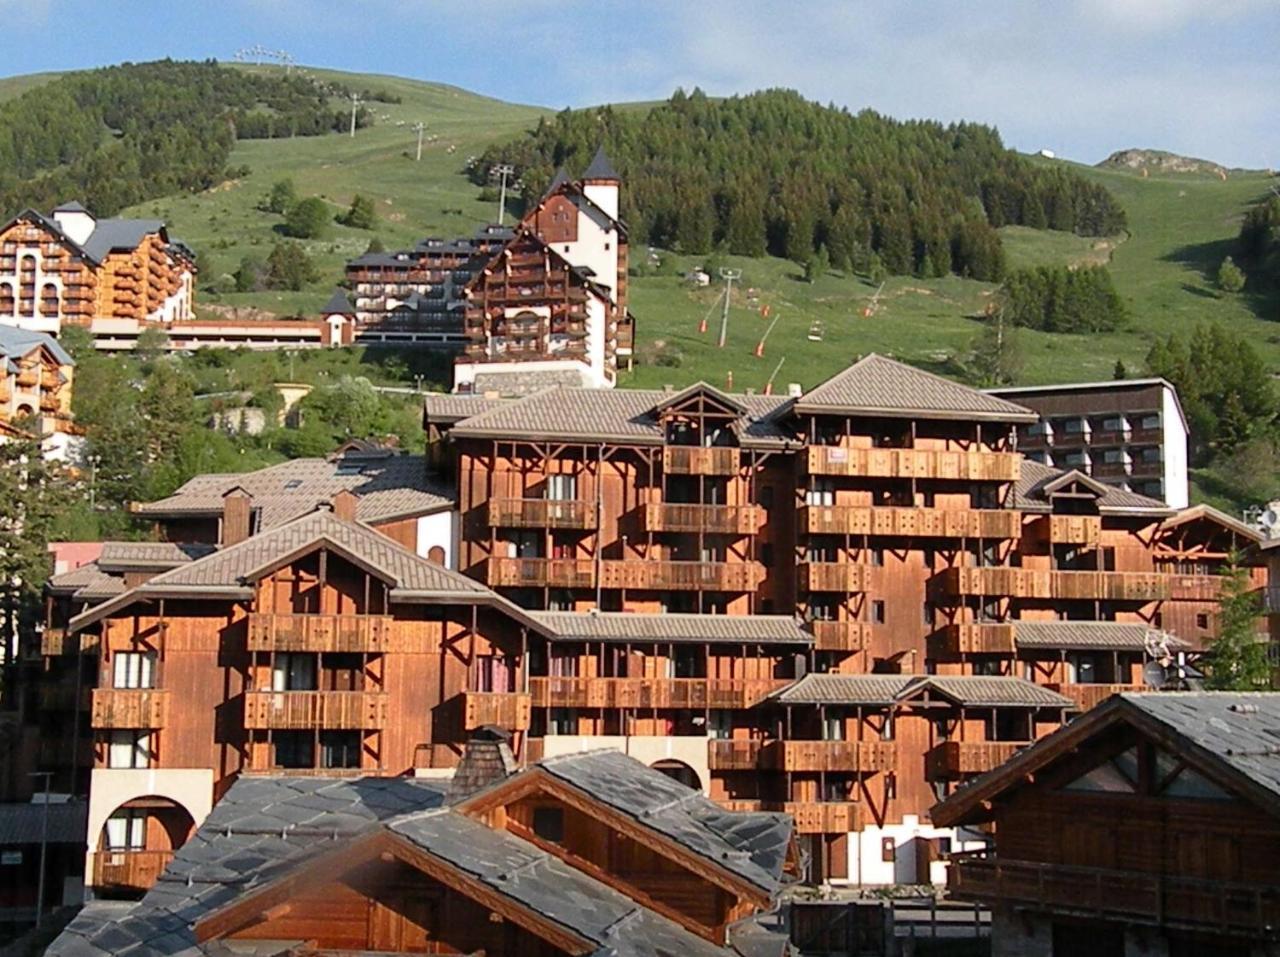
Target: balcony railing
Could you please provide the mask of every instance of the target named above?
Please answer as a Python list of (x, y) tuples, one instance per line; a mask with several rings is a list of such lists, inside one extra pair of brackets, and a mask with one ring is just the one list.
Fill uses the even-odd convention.
[(1019, 477), (1022, 456), (1017, 453), (978, 451), (956, 451), (876, 448), (858, 449), (814, 445), (807, 450), (808, 473), (816, 475), (891, 478), (908, 478), (1011, 482)]
[(678, 532), (747, 535), (756, 533), (763, 523), (764, 517), (762, 509), (754, 505), (683, 504), (677, 503), (649, 503), (644, 506), (643, 513), (645, 530), (653, 532)]
[(489, 522), (493, 527), (580, 529), (591, 529), (597, 526), (597, 512), (595, 503), (577, 500), (559, 500), (540, 498), (494, 498), (489, 501)]
[(380, 692), (348, 691), (251, 691), (245, 693), (245, 728), (250, 729), (301, 730), (318, 729), (341, 730), (378, 730), (387, 725), (388, 694)]
[(1015, 641), (1016, 627), (1013, 623), (953, 623), (938, 629), (932, 636), (937, 643), (937, 650), (945, 656), (954, 656), (976, 654), (990, 654), (1013, 655), (1016, 647)]
[(808, 591), (828, 591), (846, 593), (863, 592), (869, 588), (870, 572), (867, 566), (843, 562), (808, 562), (801, 565), (801, 580)]
[(812, 534), (860, 535), (904, 537), (1014, 539), (1021, 537), (1022, 513), (1012, 510), (976, 510), (875, 506), (807, 506), (802, 520), (806, 530)]
[(755, 562), (656, 561), (637, 559), (633, 560), (609, 560), (601, 563), (601, 585), (606, 588), (662, 590), (705, 590), (735, 592), (752, 591), (758, 587), (764, 575), (763, 566)]
[(721, 709), (742, 709), (752, 707), (773, 692), (792, 683), (786, 679), (632, 678), (535, 677), (529, 680), (533, 707)]
[(735, 475), (739, 469), (740, 448), (734, 447), (664, 446), (663, 451), (663, 469), (666, 474), (698, 475)]
[(1090, 600), (1159, 601), (1171, 597), (1171, 577), (1160, 573), (1097, 571), (1061, 571), (1000, 567), (947, 568), (931, 578), (931, 587), (945, 595), (958, 596), (1000, 596), (1063, 600), (1081, 599)]
[(1189, 575), (1171, 574), (1171, 598), (1175, 600), (1218, 602), (1221, 598), (1223, 577), (1215, 575)]
[(143, 892), (152, 888), (175, 854), (172, 850), (109, 850), (92, 853), (92, 885), (98, 889), (112, 889)]
[(948, 888), (952, 895), (969, 900), (1023, 902), (1045, 910), (1061, 909), (1159, 926), (1167, 925), (1215, 932), (1231, 931), (1265, 935), (1280, 923), (1280, 885), (1164, 876), (1145, 872), (1028, 861), (1004, 860), (994, 856), (953, 855), (948, 870)]
[(248, 647), (249, 651), (382, 653), (395, 650), (394, 618), (386, 615), (345, 615), (298, 613), (283, 614), (253, 613), (248, 617)]
[(759, 765), (760, 753), (766, 742), (754, 738), (754, 740), (712, 740), (708, 742), (708, 766), (710, 770), (755, 770)]
[(931, 781), (955, 779), (989, 771), (1005, 763), (1021, 748), (1028, 746), (1030, 742), (970, 742), (949, 741), (938, 744), (925, 754), (926, 778)]
[(896, 756), (895, 742), (877, 741), (809, 741), (790, 740), (770, 742), (761, 755), (761, 767), (784, 771), (821, 772), (870, 773), (893, 769)]
[(1048, 515), (1048, 538), (1051, 544), (1076, 544), (1096, 546), (1100, 540), (1101, 528), (1100, 516)]
[(98, 646), (98, 636), (90, 633), (82, 632), (70, 635), (65, 628), (45, 628), (41, 634), (41, 654), (47, 656), (57, 656), (65, 654), (83, 653), (96, 650)]
[(796, 833), (830, 833), (835, 834), (848, 833), (860, 830), (862, 826), (861, 818), (863, 805), (855, 802), (785, 802), (780, 809), (793, 816)]
[(1141, 692), (1150, 690), (1147, 686), (1140, 684), (1113, 683), (1105, 684), (1052, 683), (1047, 685), (1048, 688), (1072, 700), (1080, 710), (1084, 711), (1092, 708), (1118, 693)]
[(872, 625), (865, 622), (847, 621), (812, 621), (811, 626), (814, 636), (814, 649), (818, 651), (855, 652), (864, 650), (869, 646), (872, 636)]
[(98, 688), (93, 690), (91, 702), (91, 723), (93, 727), (104, 729), (160, 729), (166, 725), (169, 699), (169, 691), (154, 689), (122, 689)]
[(463, 724), (468, 731), (488, 725), (493, 725), (508, 730), (526, 730), (530, 727), (531, 707), (530, 694), (509, 692), (464, 692), (462, 696)]
[(592, 560), (536, 558), (490, 558), (487, 567), (487, 584), (497, 587), (592, 587), (595, 583), (595, 564)]

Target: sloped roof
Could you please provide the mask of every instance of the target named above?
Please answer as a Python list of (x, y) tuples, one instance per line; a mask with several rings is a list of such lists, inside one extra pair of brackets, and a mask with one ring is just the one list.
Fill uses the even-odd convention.
[(677, 613), (658, 613), (530, 611), (529, 616), (545, 627), (552, 637), (567, 640), (619, 642), (718, 642), (756, 644), (810, 644), (813, 639), (793, 617), (780, 615), (728, 615)]
[(892, 703), (904, 689), (912, 683), (914, 676), (890, 674), (843, 674), (811, 673), (773, 695), (772, 699), (785, 704), (840, 704), (887, 705)]
[(167, 570), (206, 556), (216, 550), (215, 545), (191, 543), (114, 541), (105, 542), (96, 564), (105, 571), (144, 570), (158, 569)]
[(514, 401), (509, 399), (491, 398), (486, 396), (444, 393), (429, 393), (424, 396), (423, 402), (424, 416), (428, 422), (448, 425), (477, 416), (505, 402)]
[(83, 244), (86, 253), (95, 260), (100, 262), (113, 251), (119, 249), (131, 250), (137, 247), (147, 235), (154, 233), (163, 233), (165, 224), (161, 219), (126, 219), (114, 218), (97, 220), (94, 230)]
[(76, 200), (69, 200), (54, 207), (52, 211), (55, 213), (60, 212), (75, 212), (88, 213), (89, 211), (83, 204)]
[(1076, 708), (1071, 700), (1037, 684), (1015, 677), (868, 674), (862, 675), (830, 674), (810, 674), (770, 697), (783, 704), (829, 704), (883, 706), (906, 700), (921, 692), (932, 690), (965, 706)]
[[(1144, 651), (1147, 636), (1159, 630), (1142, 623), (1099, 621), (1058, 620), (1054, 621), (1018, 621), (1015, 625), (1015, 643), (1019, 649), (1110, 650)], [(1173, 648), (1184, 647), (1186, 643), (1167, 633), (1163, 637)]]
[(345, 290), (339, 288), (335, 288), (330, 298), (320, 310), (321, 315), (341, 314), (346, 315), (352, 313), (352, 306)]
[(916, 682), (901, 694), (902, 699), (911, 696), (926, 688), (931, 689), (965, 706), (1060, 708), (1075, 711), (1077, 707), (1072, 700), (1036, 683), (1017, 677), (1003, 677), (966, 675), (962, 676), (929, 676)]
[(104, 572), (95, 561), (91, 561), (62, 573), (50, 577), (46, 582), (46, 588), (55, 593), (72, 593), (79, 589), (103, 579), (116, 580)]
[(557, 189), (570, 181), (568, 174), (564, 166), (557, 167), (549, 184), (543, 195), (544, 199), (552, 195)]
[(360, 522), (375, 523), (445, 510), (454, 504), (451, 488), (427, 474), (424, 456), (388, 454), (380, 456), (355, 455), (296, 459), (247, 473), (212, 473), (194, 477), (166, 498), (134, 506), (135, 513), (146, 517), (220, 516), (226, 493), (239, 486), (253, 497), (259, 531), (269, 529), (313, 510), (318, 504), (330, 502), (339, 491), (352, 491), (358, 498), (356, 516)]
[(795, 409), (799, 413), (826, 413), (871, 415), (893, 417), (981, 420), (1013, 423), (1038, 421), (1038, 414), (1021, 406), (894, 360), (873, 353), (864, 357), (806, 393), (796, 401)]
[[(0, 803), (0, 846), (28, 845), (40, 843), (42, 832), (46, 825), (46, 805), (42, 803)], [(88, 809), (84, 801), (70, 801), (62, 803), (50, 803), (47, 807), (47, 833), (49, 842), (55, 844), (86, 844)]]
[[(1045, 487), (1069, 474), (1062, 470), (1037, 462), (1024, 459), (1020, 467), (1020, 474), (1014, 489), (1014, 507), (1024, 511), (1039, 512), (1049, 511), (1051, 506)], [(1162, 501), (1103, 483), (1098, 483), (1103, 489), (1098, 500), (1098, 506), (1100, 514), (1128, 514), (1159, 517), (1172, 514), (1174, 510)]]
[(582, 175), (582, 179), (620, 180), (621, 179), (607, 155), (602, 144), (597, 150), (591, 162)]
[(704, 394), (728, 410), (742, 414), (746, 414), (747, 410), (744, 404), (738, 398), (723, 392), (703, 381), (698, 381), (676, 392), (664, 395), (663, 399), (656, 404), (653, 409), (655, 414), (660, 413), (697, 395)]
[(74, 360), (61, 344), (52, 336), (45, 333), (22, 329), (15, 326), (0, 325), (0, 354), (11, 357), (20, 358), (38, 348), (46, 348), (59, 365), (75, 366)]
[(1168, 528), (1199, 520), (1205, 520), (1218, 524), (1256, 544), (1265, 542), (1265, 534), (1259, 529), (1248, 525), (1238, 519), (1207, 504), (1202, 503), (1182, 510), (1167, 518), (1162, 524), (1162, 528)]

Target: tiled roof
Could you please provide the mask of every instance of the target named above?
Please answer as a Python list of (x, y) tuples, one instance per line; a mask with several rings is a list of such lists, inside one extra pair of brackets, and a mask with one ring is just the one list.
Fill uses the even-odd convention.
[(935, 418), (1008, 422), (1035, 422), (1038, 418), (1037, 414), (1021, 406), (894, 360), (873, 353), (864, 357), (803, 395), (796, 402), (796, 412), (827, 412), (900, 417)]
[[(1091, 649), (1140, 651), (1144, 650), (1148, 636), (1159, 631), (1141, 623), (1102, 621), (1061, 621), (1018, 621), (1015, 626), (1015, 642), (1019, 649), (1043, 649), (1086, 650)], [(1162, 636), (1174, 648), (1186, 646), (1184, 642), (1166, 633)]]
[(1017, 677), (911, 675), (870, 674), (866, 675), (810, 674), (772, 696), (774, 700), (786, 704), (834, 704), (884, 706), (908, 699), (921, 692), (932, 690), (964, 706), (1006, 706), (1076, 708), (1071, 700), (1044, 687)]
[(853, 675), (844, 674), (810, 673), (772, 696), (774, 700), (787, 704), (849, 704), (890, 705), (915, 678), (910, 675), (876, 674)]
[(546, 627), (554, 636), (563, 640), (684, 642), (723, 642), (753, 644), (769, 644), (784, 643), (806, 645), (812, 642), (812, 635), (804, 631), (794, 617), (778, 615), (729, 615), (673, 613), (656, 613), (532, 611), (529, 616)]
[[(0, 803), (0, 847), (39, 844), (45, 824), (46, 812), (45, 803)], [(87, 806), (82, 800), (60, 803), (47, 804), (47, 834), (50, 843), (84, 845), (86, 840), (88, 811)]]
[(966, 706), (1014, 706), (1060, 708), (1073, 710), (1077, 708), (1072, 700), (1045, 687), (1020, 677), (968, 676), (930, 676), (917, 682), (901, 696), (908, 697), (927, 687)]
[(339, 491), (349, 490), (358, 497), (356, 517), (362, 522), (374, 523), (444, 510), (454, 505), (451, 491), (427, 475), (423, 456), (389, 454), (378, 457), (355, 455), (327, 458), (295, 459), (252, 472), (197, 475), (167, 498), (135, 506), (135, 513), (146, 517), (209, 516), (222, 514), (224, 494), (239, 486), (253, 497), (260, 532), (312, 511), (318, 504), (330, 502)]
[(450, 424), (480, 415), (500, 405), (514, 401), (510, 399), (491, 398), (480, 395), (469, 395), (442, 393), (430, 393), (424, 396), (423, 404), (424, 414), (428, 422), (439, 424)]
[[(1020, 467), (1020, 476), (1015, 486), (1014, 507), (1027, 511), (1046, 511), (1051, 507), (1044, 488), (1065, 476), (1067, 472), (1044, 464), (1024, 459)], [(1174, 512), (1165, 502), (1099, 482), (1103, 489), (1098, 504), (1100, 512), (1117, 514), (1168, 515)]]
[(516, 397), (530, 395), (545, 389), (558, 387), (573, 388), (586, 388), (590, 371), (587, 365), (577, 360), (565, 360), (567, 367), (556, 369), (527, 370), (520, 368), (526, 363), (490, 363), (483, 366), (484, 370), (476, 373), (473, 384), (475, 391), (482, 393), (495, 393), (505, 396)]
[(85, 586), (94, 583), (103, 578), (111, 578), (101, 570), (96, 561), (93, 561), (49, 578), (46, 585), (49, 590), (60, 593), (72, 592)]
[(205, 544), (182, 544), (166, 542), (131, 542), (118, 541), (104, 543), (101, 554), (97, 562), (99, 567), (108, 571), (161, 569), (166, 570), (206, 556), (216, 550), (216, 546)]

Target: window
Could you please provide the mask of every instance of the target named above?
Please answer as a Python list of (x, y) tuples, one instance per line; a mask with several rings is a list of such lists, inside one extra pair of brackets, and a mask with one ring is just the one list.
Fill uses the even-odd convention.
[(546, 498), (555, 501), (574, 501), (577, 497), (576, 476), (572, 475), (557, 474), (549, 476), (546, 483)]
[(812, 506), (834, 506), (835, 489), (834, 480), (829, 478), (813, 478), (811, 487), (806, 491), (806, 504)]
[(885, 558), (884, 548), (874, 548), (869, 550), (869, 561), (871, 566), (876, 567), (883, 567)]
[(275, 659), (272, 676), (272, 691), (317, 690), (317, 656), (313, 653), (279, 653)]
[(1152, 415), (1144, 415), (1141, 420), (1141, 429), (1146, 430), (1155, 430), (1161, 428), (1161, 420), (1158, 414)]
[(535, 834), (542, 839), (554, 843), (561, 843), (564, 838), (564, 813), (562, 808), (556, 807), (535, 807), (533, 811), (532, 827)]
[(882, 600), (873, 600), (871, 604), (871, 622), (875, 624), (885, 624), (885, 602)]
[(844, 720), (842, 715), (831, 715), (829, 714), (825, 716), (823, 723), (823, 740), (830, 741), (840, 741), (844, 740)]
[(552, 708), (550, 714), (548, 724), (548, 734), (577, 734), (577, 717), (575, 709), (561, 708)]
[(314, 737), (311, 731), (275, 731), (273, 735), (274, 757), (274, 766), (281, 768), (311, 768), (315, 767)]
[(936, 615), (934, 606), (927, 601), (922, 604), (922, 621), (925, 626), (933, 627)]
[(126, 808), (117, 811), (109, 817), (106, 823), (106, 850), (142, 850), (145, 846), (146, 816), (144, 809)]
[(108, 742), (107, 767), (112, 768), (149, 768), (152, 754), (150, 732), (131, 730), (112, 730)]
[(152, 652), (116, 652), (113, 657), (113, 687), (119, 689), (148, 689), (154, 687), (156, 654)]
[(321, 757), (321, 766), (325, 768), (359, 768), (361, 764), (361, 748), (360, 731), (322, 731), (320, 735)]
[(1206, 613), (1196, 613), (1196, 627), (1200, 629), (1209, 629), (1209, 615)]

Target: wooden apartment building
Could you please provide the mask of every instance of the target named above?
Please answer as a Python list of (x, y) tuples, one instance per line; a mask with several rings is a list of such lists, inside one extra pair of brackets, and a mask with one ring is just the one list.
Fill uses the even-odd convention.
[(80, 443), (79, 431), (74, 424), (71, 406), (75, 361), (51, 335), (0, 324), (0, 430), (0, 439), (24, 437), (39, 439), (46, 460), (66, 460)]

